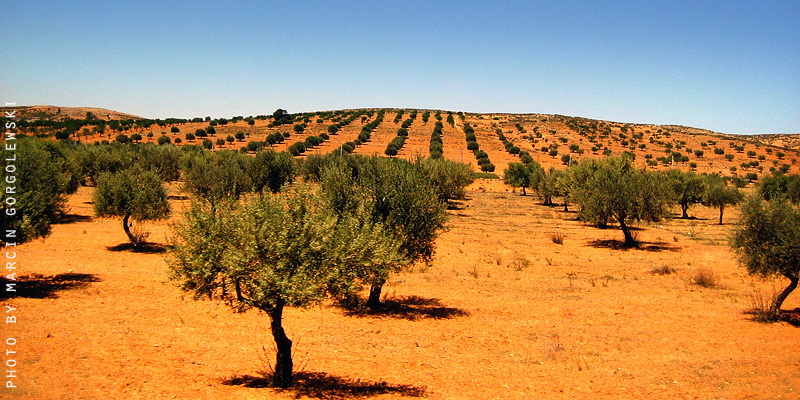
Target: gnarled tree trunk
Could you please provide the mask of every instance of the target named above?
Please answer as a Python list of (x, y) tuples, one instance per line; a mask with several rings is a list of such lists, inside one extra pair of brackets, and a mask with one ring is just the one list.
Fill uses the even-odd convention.
[(123, 227), (126, 234), (130, 242), (135, 246), (139, 246), (139, 241), (135, 238), (130, 229), (130, 224), (129, 219), (130, 221), (131, 214), (126, 214), (123, 218)]
[(291, 386), (293, 382), (293, 366), (291, 350), (292, 342), (286, 335), (282, 325), (282, 314), (285, 303), (280, 300), (275, 307), (268, 312), (270, 317), (272, 335), (275, 341), (277, 349), (276, 362), (273, 378), (273, 384), (278, 387), (283, 388), (287, 388)]
[(372, 284), (370, 288), (369, 296), (367, 301), (366, 306), (373, 311), (379, 309), (381, 305), (380, 296), (381, 296), (382, 286), (386, 283), (385, 279), (380, 279), (380, 280)]
[(790, 284), (776, 297), (772, 305), (771, 310), (772, 315), (779, 315), (782, 304), (786, 298), (798, 285), (798, 277), (788, 276), (786, 277), (790, 279)]

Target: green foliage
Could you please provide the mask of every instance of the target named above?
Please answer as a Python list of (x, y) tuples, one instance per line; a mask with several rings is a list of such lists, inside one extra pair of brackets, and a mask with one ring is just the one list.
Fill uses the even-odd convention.
[(693, 204), (702, 202), (705, 191), (705, 182), (703, 177), (692, 172), (683, 172), (676, 169), (672, 169), (664, 173), (667, 186), (670, 190), (673, 200), (681, 206), (682, 214), (682, 218), (689, 218), (688, 213), (688, 208)]
[(780, 274), (790, 280), (790, 285), (774, 299), (771, 309), (773, 315), (777, 315), (785, 298), (796, 288), (800, 274), (800, 209), (795, 205), (790, 204), (780, 197), (767, 202), (756, 196), (751, 196), (744, 204), (741, 209), (741, 216), (734, 229), (730, 241), (730, 245), (737, 254), (740, 262), (750, 274), (765, 276)]
[(730, 205), (735, 205), (742, 201), (744, 195), (736, 188), (727, 187), (723, 178), (716, 174), (712, 174), (707, 176), (705, 180), (706, 189), (703, 198), (703, 203), (709, 206), (718, 207), (720, 211), (719, 218), (719, 224), (722, 225), (724, 208)]
[(440, 158), (440, 159), (429, 158), (422, 161), (422, 165), (426, 170), (430, 179), (431, 183), (434, 187), (440, 201), (447, 201), (454, 199), (463, 198), (465, 194), (465, 187), (472, 183), (475, 178), (474, 173), (468, 165)]
[(610, 157), (604, 160), (584, 160), (576, 167), (573, 183), (570, 188), (573, 201), (580, 205), (580, 219), (599, 225), (604, 225), (614, 219), (619, 225), (625, 237), (625, 246), (636, 246), (636, 241), (630, 231), (629, 224), (638, 221), (656, 222), (668, 215), (669, 198), (662, 179), (656, 174), (636, 169), (629, 158)]
[(772, 175), (763, 177), (758, 186), (758, 193), (766, 200), (771, 200), (780, 197), (785, 197), (789, 200), (796, 203), (800, 202), (800, 175), (787, 175), (778, 173)]
[(251, 158), (238, 152), (225, 150), (216, 152), (203, 151), (185, 155), (182, 161), (184, 174), (184, 190), (214, 205), (226, 198), (237, 198), (242, 194), (252, 189), (252, 181), (247, 172), (250, 168)]
[(270, 316), (272, 334), (277, 346), (274, 382), (279, 388), (292, 385), (292, 342), (286, 337), (282, 324), (284, 306), (306, 307), (316, 304), (329, 295), (357, 290), (355, 278), (367, 270), (407, 263), (399, 251), (399, 244), (394, 235), (387, 234), (381, 224), (375, 224), (364, 210), (346, 215), (337, 214), (322, 198), (301, 185), (279, 195), (265, 195), (240, 204), (226, 201), (218, 211), (196, 202), (174, 228), (174, 242), (168, 262), (173, 278), (198, 299), (204, 297), (223, 300), (238, 313), (255, 307)]
[[(49, 236), (51, 230), (51, 224), (66, 211), (66, 203), (67, 195), (77, 190), (80, 171), (69, 152), (63, 151), (62, 145), (31, 138), (18, 138), (11, 140), (6, 140), (0, 151), (3, 158), (6, 162), (5, 175), (2, 185), (5, 199), (0, 207), (0, 222), (5, 230), (16, 230), (16, 242), (23, 243), (37, 238)], [(10, 162), (13, 157), (17, 161)]]
[(252, 183), (252, 190), (257, 193), (262, 193), (263, 189), (268, 189), (273, 193), (279, 192), (284, 185), (293, 182), (297, 174), (297, 167), (295, 161), (290, 154), (283, 152), (278, 153), (270, 149), (258, 153), (252, 161), (248, 165), (248, 174)]
[(503, 174), (504, 176), (504, 183), (510, 186), (522, 188), (522, 195), (526, 195), (526, 189), (532, 186), (537, 180), (537, 174), (542, 168), (539, 164), (534, 162), (528, 165), (513, 162), (508, 164), (508, 168), (504, 170)]
[(135, 221), (158, 220), (166, 218), (169, 214), (170, 208), (167, 198), (167, 193), (161, 179), (155, 171), (147, 171), (137, 166), (114, 173), (107, 172), (100, 175), (97, 182), (97, 186), (94, 196), (94, 210), (97, 215), (103, 217), (123, 217), (123, 227), (127, 236), (133, 245), (137, 246), (141, 244), (141, 238), (131, 234), (129, 221), (130, 217)]
[[(359, 209), (365, 210), (371, 217), (373, 222), (384, 226), (401, 241), (400, 252), (411, 262), (428, 262), (432, 259), (435, 247), (435, 239), (444, 225), (447, 215), (428, 173), (419, 161), (413, 164), (405, 160), (376, 157), (350, 157), (336, 157), (333, 163), (323, 168), (321, 185), (324, 195), (335, 211), (341, 215), (347, 215)], [(379, 302), (380, 289), (390, 273), (398, 271), (401, 266), (394, 266), (388, 269), (377, 269), (366, 271), (358, 278), (372, 286), (369, 304), (375, 307)]]

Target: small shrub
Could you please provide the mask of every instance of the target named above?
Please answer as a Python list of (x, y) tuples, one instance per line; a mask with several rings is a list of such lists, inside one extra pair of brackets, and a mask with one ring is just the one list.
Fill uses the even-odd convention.
[(781, 312), (773, 307), (777, 294), (775, 289), (773, 288), (770, 294), (765, 293), (761, 291), (756, 291), (749, 297), (751, 308), (744, 313), (752, 315), (753, 320), (757, 322), (768, 323), (778, 322)]
[(692, 278), (693, 283), (699, 286), (706, 288), (712, 288), (718, 286), (718, 277), (712, 270), (705, 268), (701, 268), (697, 270)]
[(562, 233), (553, 233), (549, 235), (550, 240), (554, 243), (561, 245), (562, 245), (565, 238), (565, 235)]
[(663, 266), (654, 268), (650, 271), (651, 274), (658, 275), (668, 275), (673, 273), (677, 271), (676, 269), (666, 265)]

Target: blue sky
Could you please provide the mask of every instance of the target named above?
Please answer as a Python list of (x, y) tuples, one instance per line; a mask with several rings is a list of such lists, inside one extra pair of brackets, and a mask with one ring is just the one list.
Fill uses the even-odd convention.
[(664, 2), (642, 1), (505, 1), (345, 2), (323, 1), (258, 2), (237, 1), (217, 2), (163, 0), (131, 2), (8, 2), (0, 15), (3, 40), (0, 49), (0, 100), (26, 105), (96, 106), (153, 118), (268, 114), (280, 107), (293, 112), (369, 107), (428, 108), (474, 112), (551, 113), (626, 122), (686, 125), (729, 133), (800, 133), (800, 1), (741, 1)]

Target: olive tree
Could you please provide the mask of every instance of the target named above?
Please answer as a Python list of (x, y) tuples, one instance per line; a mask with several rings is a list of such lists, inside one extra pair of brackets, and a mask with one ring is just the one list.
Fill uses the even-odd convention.
[(297, 167), (294, 159), (288, 152), (276, 152), (271, 149), (267, 149), (256, 154), (253, 160), (249, 163), (247, 171), (252, 183), (252, 190), (257, 193), (261, 193), (265, 188), (270, 190), (273, 193), (280, 191), (282, 186), (293, 181), (297, 173)]
[(537, 163), (533, 162), (527, 165), (520, 163), (513, 162), (508, 164), (508, 168), (504, 170), (504, 183), (510, 186), (522, 188), (522, 194), (523, 196), (527, 195), (526, 188), (532, 187), (532, 182), (536, 179), (535, 174), (542, 167)]
[(727, 187), (723, 178), (718, 175), (714, 174), (706, 176), (706, 187), (703, 199), (704, 204), (713, 207), (719, 208), (719, 225), (723, 225), (723, 213), (726, 206), (738, 204), (743, 200), (744, 196), (736, 187)]
[(292, 342), (282, 326), (284, 307), (308, 307), (351, 284), (360, 271), (378, 266), (405, 262), (395, 236), (386, 233), (381, 224), (374, 224), (366, 211), (340, 216), (306, 186), (299, 186), (279, 194), (254, 197), (243, 203), (228, 201), (217, 212), (204, 203), (195, 202), (174, 229), (174, 242), (168, 262), (174, 279), (181, 283), (183, 289), (193, 293), (196, 298), (222, 299), (237, 313), (253, 308), (268, 314), (270, 329), (277, 348), (273, 384), (284, 389), (293, 384)]
[(103, 217), (122, 217), (123, 228), (129, 240), (136, 247), (143, 245), (142, 238), (130, 232), (131, 218), (135, 221), (158, 220), (166, 218), (170, 212), (166, 189), (156, 171), (144, 171), (140, 166), (113, 173), (108, 172), (100, 175), (97, 182), (97, 187), (94, 194), (94, 210), (97, 215)]
[(683, 172), (676, 169), (672, 169), (667, 172), (665, 177), (675, 201), (680, 205), (682, 213), (681, 218), (688, 219), (688, 209), (691, 204), (700, 203), (703, 199), (703, 195), (705, 192), (705, 182), (703, 177), (692, 172)]
[(213, 206), (225, 198), (237, 198), (242, 194), (251, 190), (253, 182), (247, 172), (249, 168), (250, 158), (238, 152), (227, 150), (212, 152), (204, 150), (197, 153), (187, 153), (183, 159), (184, 183), (184, 189), (203, 200), (209, 202)]
[(423, 160), (422, 165), (427, 172), (433, 186), (438, 194), (440, 201), (446, 202), (452, 199), (463, 198), (465, 194), (465, 187), (471, 184), (475, 180), (475, 175), (469, 165), (441, 158), (436, 159), (431, 157)]
[(634, 246), (638, 244), (631, 232), (630, 224), (639, 221), (656, 222), (669, 215), (667, 210), (669, 202), (662, 180), (655, 174), (636, 169), (628, 157), (611, 157), (603, 160), (582, 161), (578, 166), (584, 165), (582, 184), (572, 187), (571, 197), (580, 207), (579, 215), (582, 220), (602, 225), (609, 220), (615, 220), (624, 234), (624, 246)]
[(0, 205), (0, 222), (5, 230), (13, 230), (17, 241), (21, 243), (49, 235), (52, 223), (66, 211), (67, 195), (77, 191), (79, 177), (78, 166), (63, 153), (60, 144), (29, 138), (8, 140), (0, 148), (0, 154), (7, 162), (5, 169), (6, 174), (2, 187), (5, 199)]
[(800, 274), (800, 208), (787, 202), (785, 198), (779, 197), (767, 202), (756, 196), (751, 196), (742, 206), (740, 219), (736, 224), (731, 237), (730, 245), (737, 254), (740, 262), (751, 275), (773, 276), (779, 274), (789, 279), (789, 285), (773, 299), (769, 314), (774, 318), (779, 316), (781, 306), (788, 295), (797, 287)]
[[(411, 262), (431, 262), (434, 253), (436, 237), (443, 228), (447, 217), (444, 204), (439, 201), (439, 197), (429, 176), (419, 161), (412, 163), (405, 160), (374, 157), (343, 156), (333, 160), (331, 164), (323, 168), (321, 182), (322, 192), (341, 216), (363, 207), (375, 223), (383, 224), (400, 242), (400, 252)], [(381, 306), (380, 297), (383, 285), (391, 274), (399, 271), (406, 265), (396, 264), (364, 271), (357, 278), (370, 286), (367, 306), (375, 310)]]

